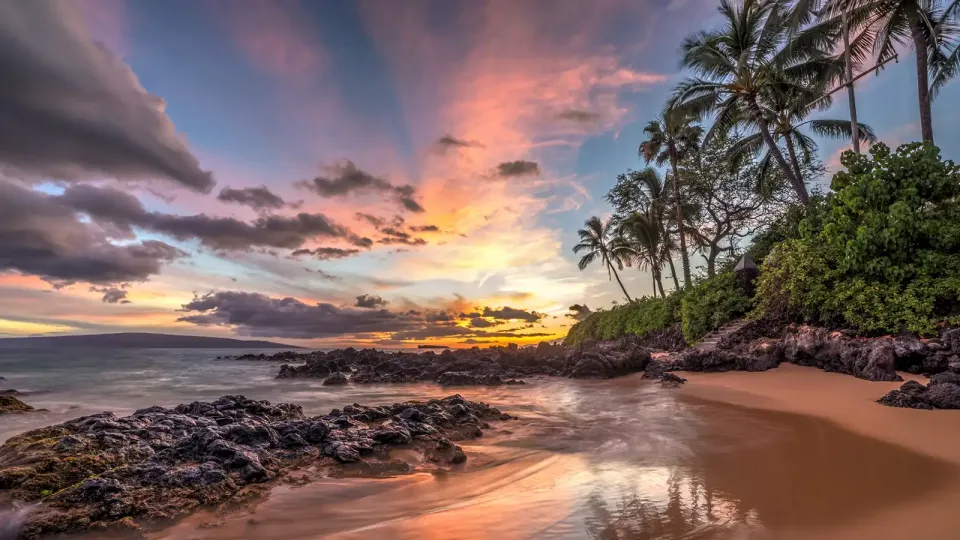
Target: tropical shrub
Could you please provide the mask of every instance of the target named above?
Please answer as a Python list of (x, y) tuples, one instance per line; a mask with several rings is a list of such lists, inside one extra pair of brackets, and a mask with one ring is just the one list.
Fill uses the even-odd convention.
[(752, 299), (745, 295), (733, 272), (724, 272), (699, 282), (683, 297), (681, 308), (682, 327), (685, 340), (692, 345), (705, 335), (726, 323), (748, 312), (752, 306)]
[(924, 334), (933, 333), (938, 323), (960, 315), (960, 169), (951, 161), (942, 161), (937, 148), (929, 144), (914, 143), (900, 146), (894, 154), (882, 143), (871, 148), (871, 157), (845, 152), (841, 161), (848, 170), (836, 173), (832, 185), (835, 193), (828, 198), (820, 222), (805, 218), (799, 225), (800, 237), (777, 244), (763, 265), (758, 292), (758, 315), (848, 327), (869, 334), (907, 330)]
[(630, 303), (618, 306), (608, 310), (591, 313), (587, 318), (573, 325), (564, 341), (565, 345), (575, 346), (586, 341), (615, 339), (631, 334), (644, 337), (653, 332), (665, 329), (680, 321), (680, 305), (682, 294), (674, 292), (665, 298), (642, 298)]

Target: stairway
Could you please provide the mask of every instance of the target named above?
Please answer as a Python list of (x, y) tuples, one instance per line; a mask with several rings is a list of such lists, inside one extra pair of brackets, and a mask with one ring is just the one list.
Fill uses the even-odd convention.
[(738, 331), (750, 321), (744, 319), (738, 319), (728, 323), (704, 337), (693, 347), (699, 350), (706, 351), (716, 350), (723, 338), (733, 333)]

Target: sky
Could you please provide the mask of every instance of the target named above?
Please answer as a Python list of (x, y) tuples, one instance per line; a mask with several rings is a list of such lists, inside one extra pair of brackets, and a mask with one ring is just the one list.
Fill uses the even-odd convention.
[[(682, 36), (717, 24), (714, 0), (413, 0), (409, 1), (167, 0), (39, 0), (0, 4), (0, 70), (13, 76), (0, 90), (0, 337), (134, 331), (272, 339), (314, 347), (525, 344), (562, 337), (574, 321), (568, 316), (572, 303), (603, 309), (623, 299), (600, 265), (579, 272), (572, 249), (578, 228), (591, 216), (610, 216), (603, 197), (620, 172), (643, 167), (637, 156), (643, 125), (656, 116), (679, 77), (678, 49)], [(891, 146), (919, 138), (912, 53), (906, 50), (899, 62), (857, 84), (859, 115)], [(958, 155), (957, 86), (951, 83), (933, 103), (937, 141), (947, 157)], [(623, 279), (632, 296), (651, 294), (649, 275), (628, 268)], [(820, 140), (823, 163), (837, 171), (843, 143)], [(840, 99), (819, 117), (845, 118), (847, 101)]]

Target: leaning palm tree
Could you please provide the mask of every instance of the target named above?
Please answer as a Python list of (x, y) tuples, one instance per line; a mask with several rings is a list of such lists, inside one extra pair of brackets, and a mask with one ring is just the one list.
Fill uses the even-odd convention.
[[(848, 120), (821, 119), (807, 120), (806, 118), (816, 110), (828, 109), (833, 103), (829, 97), (819, 98), (812, 102), (789, 92), (772, 91), (764, 95), (762, 106), (770, 129), (776, 141), (786, 148), (794, 174), (801, 179), (804, 177), (800, 156), (804, 164), (809, 164), (817, 148), (816, 142), (803, 131), (805, 127), (811, 132), (819, 137), (839, 139), (850, 139), (853, 135), (852, 122)], [(732, 146), (730, 152), (731, 164), (738, 163), (747, 156), (757, 157), (766, 146), (756, 122), (744, 122), (748, 127), (753, 129), (753, 133), (749, 132)], [(868, 124), (858, 123), (857, 137), (859, 141), (871, 143), (876, 141), (876, 134)], [(773, 153), (768, 150), (759, 161), (759, 182), (768, 178)]]
[(676, 222), (678, 226), (679, 243), (685, 288), (691, 287), (689, 255), (687, 251), (686, 236), (683, 225), (685, 221), (683, 211), (684, 204), (681, 187), (682, 181), (678, 167), (679, 163), (696, 152), (699, 147), (704, 128), (693, 124), (694, 118), (690, 112), (682, 109), (667, 109), (660, 118), (651, 121), (644, 129), (647, 139), (640, 144), (639, 152), (646, 163), (656, 162), (659, 167), (669, 162), (673, 173), (672, 183), (674, 198), (674, 209)]
[(662, 281), (662, 270), (670, 251), (670, 240), (665, 234), (663, 225), (655, 215), (648, 213), (635, 213), (622, 220), (618, 228), (619, 233), (613, 245), (615, 250), (622, 259), (634, 264), (641, 270), (648, 269), (651, 273), (653, 284), (653, 296), (656, 297), (658, 288), (661, 297), (666, 297)]
[[(950, 64), (946, 59), (934, 57), (934, 53), (948, 36), (955, 38), (958, 31), (954, 19), (956, 7), (955, 2), (946, 9), (942, 9), (943, 3), (939, 0), (835, 0), (827, 4), (826, 13), (833, 13), (857, 10), (869, 10), (871, 16), (863, 25), (865, 30), (872, 33), (875, 53), (880, 61), (896, 56), (896, 47), (912, 45), (915, 55), (919, 111), (922, 140), (933, 143), (934, 137), (931, 106), (932, 94), (953, 74), (943, 66)], [(932, 70), (934, 74), (934, 84), (932, 88), (929, 78)]]
[(610, 221), (603, 223), (599, 218), (594, 216), (586, 220), (584, 228), (578, 230), (580, 242), (573, 247), (573, 253), (585, 252), (579, 261), (578, 266), (581, 271), (587, 268), (590, 264), (599, 259), (607, 267), (609, 280), (612, 275), (616, 280), (628, 301), (632, 302), (631, 296), (627, 292), (616, 270), (623, 267), (623, 262), (618, 253), (611, 248), (613, 228)]
[(668, 104), (673, 108), (683, 108), (697, 115), (714, 114), (714, 123), (705, 136), (705, 142), (749, 117), (753, 119), (764, 142), (785, 176), (789, 180), (801, 202), (808, 203), (809, 196), (802, 178), (798, 177), (788, 163), (777, 143), (762, 105), (765, 94), (775, 91), (790, 92), (812, 100), (821, 95), (824, 80), (837, 80), (843, 65), (827, 51), (835, 44), (838, 33), (837, 24), (816, 24), (800, 30), (790, 29), (788, 5), (781, 0), (745, 0), (740, 4), (734, 4), (732, 0), (721, 0), (719, 11), (725, 21), (717, 29), (697, 33), (687, 38), (682, 45), (684, 66), (693, 70), (695, 75), (685, 79), (677, 86)]

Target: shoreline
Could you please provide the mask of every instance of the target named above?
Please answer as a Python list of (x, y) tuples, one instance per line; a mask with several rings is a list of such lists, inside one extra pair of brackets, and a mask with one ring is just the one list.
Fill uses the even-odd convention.
[[(719, 373), (677, 372), (689, 381), (676, 391), (685, 398), (728, 404), (752, 409), (790, 413), (821, 419), (858, 434), (896, 445), (916, 453), (948, 463), (960, 474), (960, 413), (947, 410), (917, 410), (883, 406), (875, 401), (887, 392), (900, 386), (902, 382), (870, 382), (842, 374), (824, 372), (816, 368), (785, 364), (765, 372), (725, 372)], [(838, 529), (823, 532), (831, 538), (918, 538), (941, 539), (956, 538), (960, 522), (955, 510), (960, 506), (960, 485), (955, 483), (880, 514), (869, 516)], [(922, 377), (901, 372), (905, 380), (923, 381)], [(810, 537), (798, 533), (781, 537), (789, 539)], [(903, 467), (909, 468), (911, 463), (903, 463)]]

